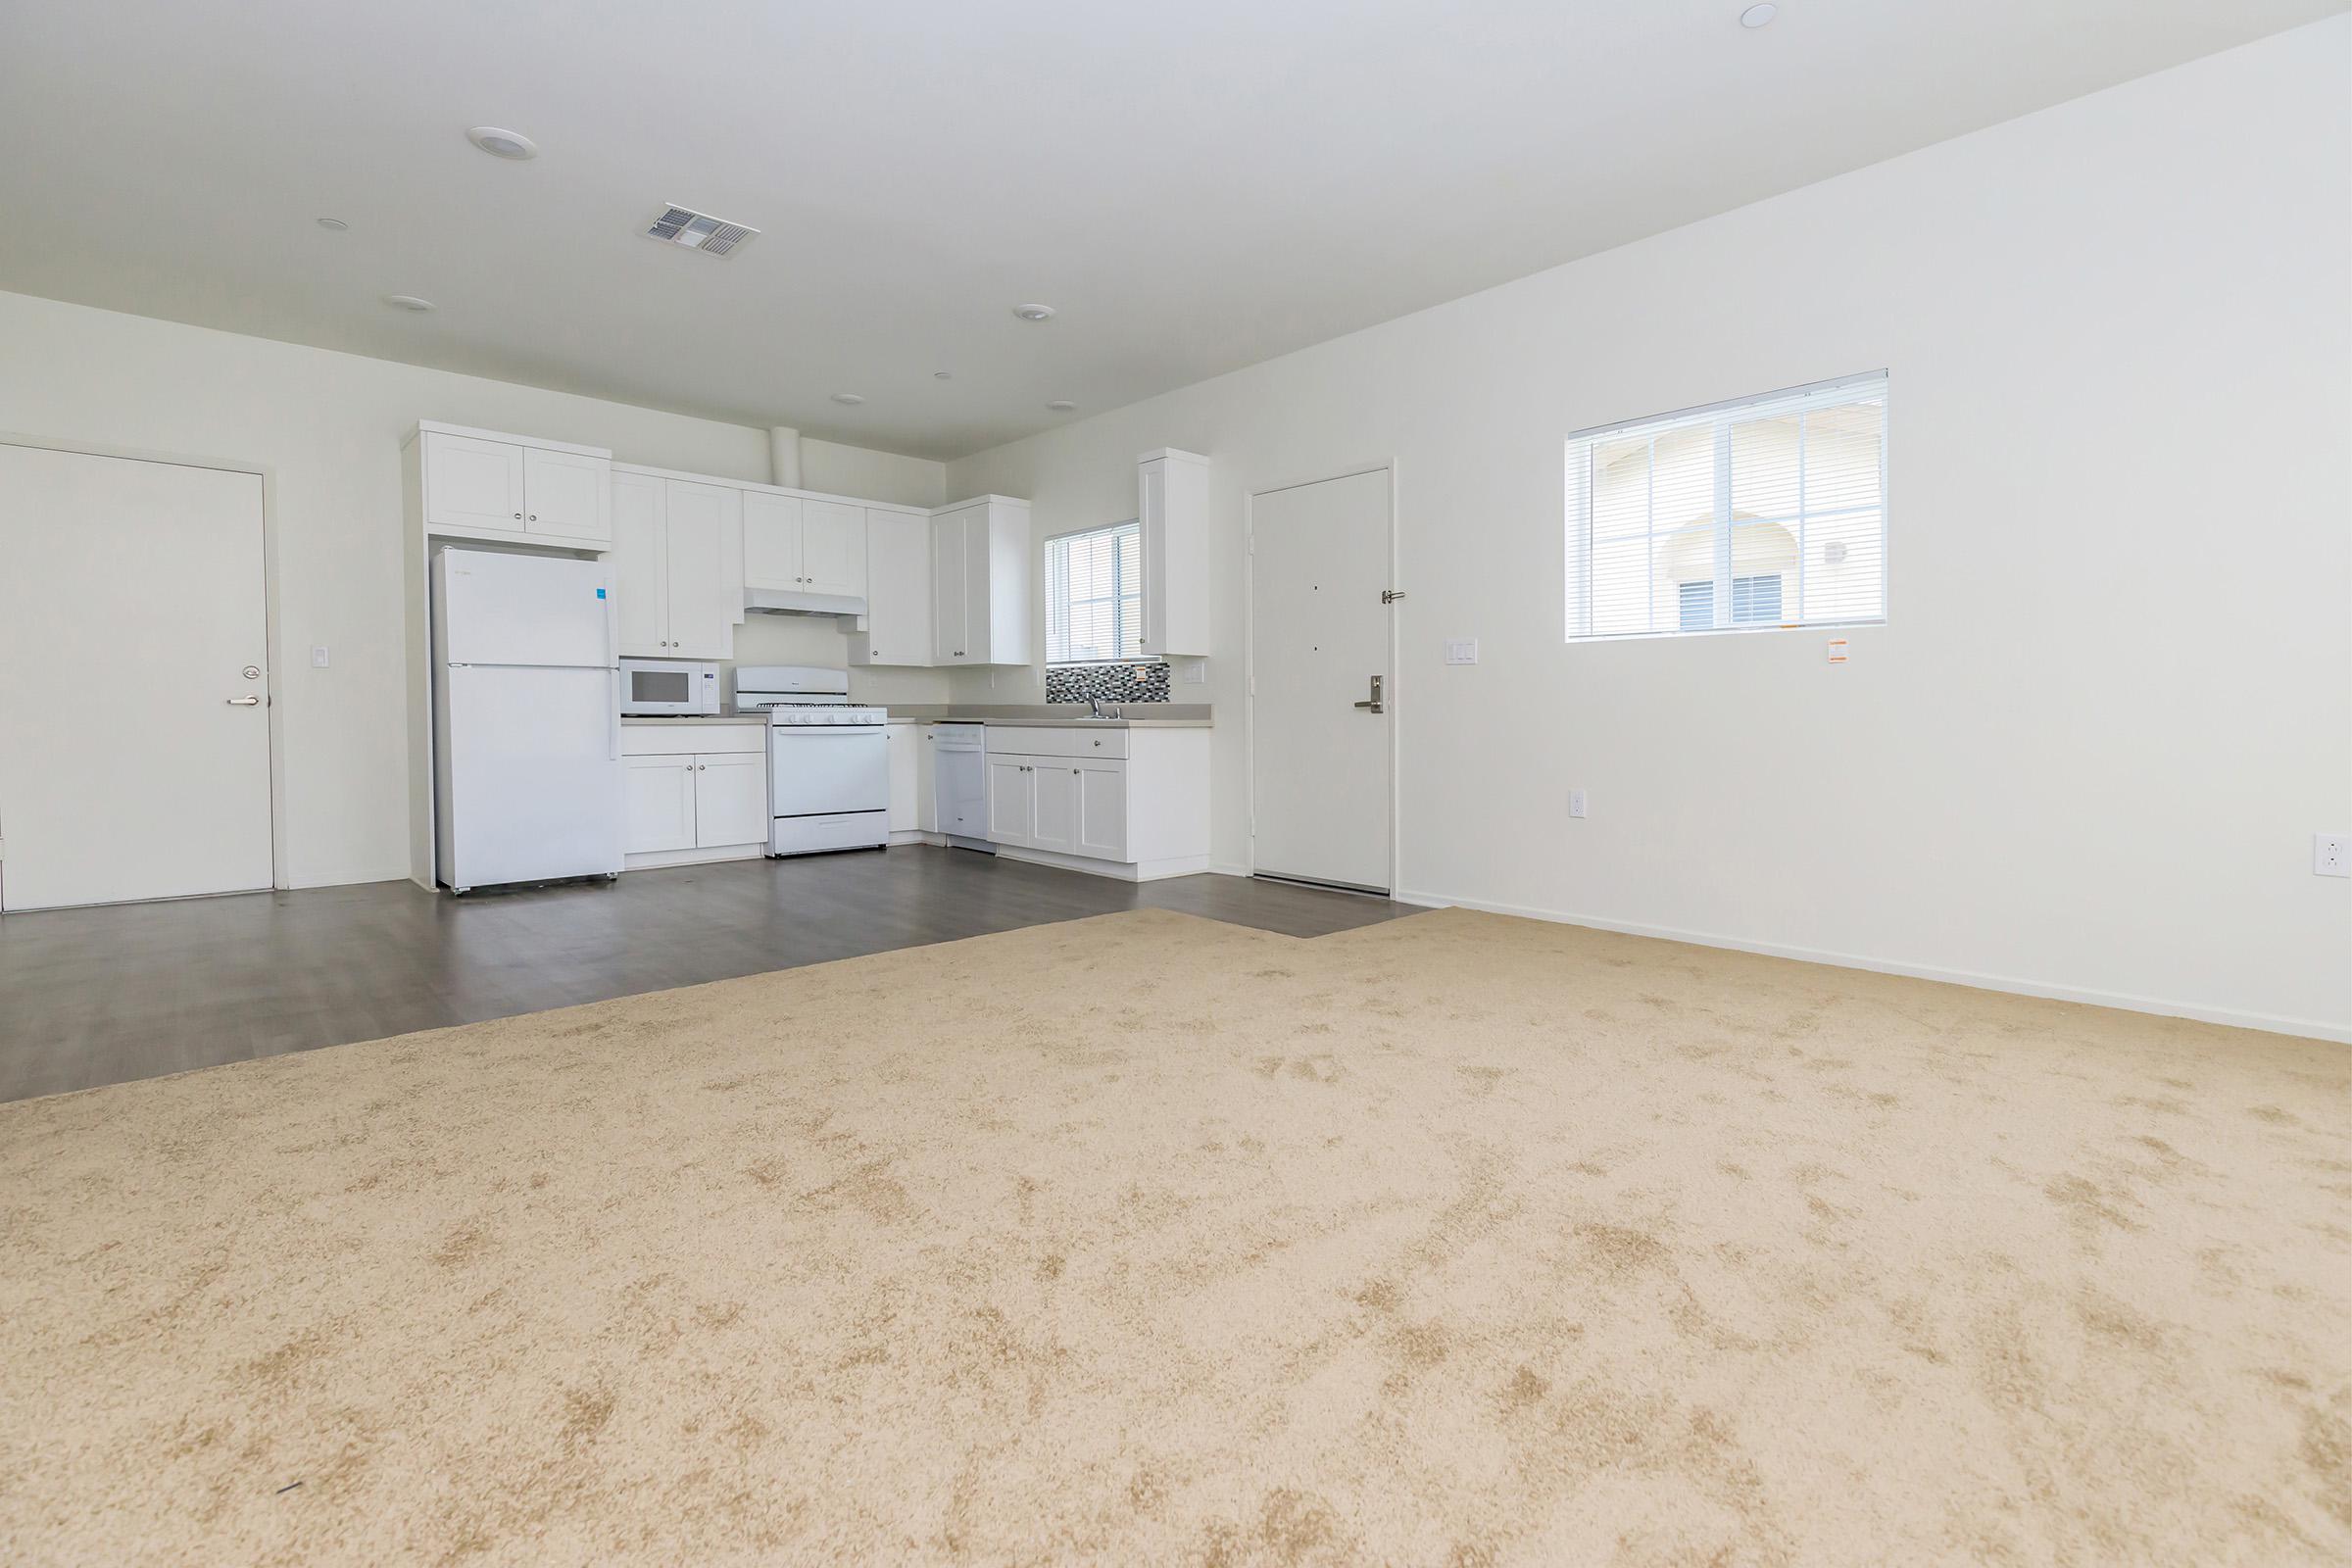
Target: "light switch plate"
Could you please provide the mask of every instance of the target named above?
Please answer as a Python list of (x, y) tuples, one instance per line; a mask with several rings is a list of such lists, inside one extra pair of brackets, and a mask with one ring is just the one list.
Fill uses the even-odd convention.
[(1445, 662), (1449, 665), (1475, 665), (1478, 662), (1478, 641), (1474, 638), (1464, 639), (1448, 639), (1445, 645)]
[(329, 648), (324, 645), (314, 645), (311, 650), (311, 663), (314, 668), (329, 668), (330, 661)]
[(1185, 664), (1182, 674), (1182, 679), (1185, 684), (1196, 685), (1205, 684), (1205, 660), (1196, 659)]

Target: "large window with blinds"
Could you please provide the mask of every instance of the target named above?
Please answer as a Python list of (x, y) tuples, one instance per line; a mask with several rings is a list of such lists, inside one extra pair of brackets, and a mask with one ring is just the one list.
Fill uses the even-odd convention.
[(1137, 521), (1130, 521), (1052, 538), (1047, 542), (1047, 662), (1073, 663), (1140, 659), (1141, 615), (1140, 531)]
[(1886, 375), (1876, 372), (1578, 433), (1566, 445), (1567, 634), (1570, 641), (1877, 622), (1886, 618)]

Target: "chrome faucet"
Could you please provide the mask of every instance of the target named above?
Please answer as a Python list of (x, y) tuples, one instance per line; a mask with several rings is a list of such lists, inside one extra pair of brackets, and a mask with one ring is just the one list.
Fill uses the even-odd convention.
[(1118, 716), (1118, 710), (1115, 707), (1106, 713), (1100, 697), (1089, 697), (1090, 716), (1098, 719), (1106, 718), (1114, 718)]

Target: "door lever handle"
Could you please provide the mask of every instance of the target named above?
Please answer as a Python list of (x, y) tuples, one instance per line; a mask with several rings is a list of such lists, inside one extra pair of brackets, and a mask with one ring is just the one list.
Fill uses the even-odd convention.
[(1355, 709), (1368, 710), (1375, 713), (1386, 712), (1383, 699), (1384, 677), (1380, 675), (1369, 676), (1370, 694), (1368, 700), (1358, 701), (1352, 705)]
[(230, 706), (243, 706), (250, 707), (259, 705), (261, 699), (255, 695), (247, 695), (224, 700)]

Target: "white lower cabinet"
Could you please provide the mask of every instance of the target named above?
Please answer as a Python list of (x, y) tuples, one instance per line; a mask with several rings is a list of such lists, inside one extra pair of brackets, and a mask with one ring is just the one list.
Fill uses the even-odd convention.
[(715, 848), (767, 841), (770, 830), (764, 756), (758, 754), (722, 754), (695, 756), (695, 845), (699, 848)]
[[(624, 853), (633, 866), (746, 857), (765, 851), (770, 827), (764, 725), (624, 726)], [(682, 751), (683, 746), (706, 746), (711, 750)]]
[(1072, 769), (1077, 802), (1073, 854), (1122, 861), (1128, 858), (1128, 763), (1123, 762), (1081, 760)]
[(893, 834), (913, 832), (921, 829), (920, 789), (924, 771), (920, 765), (920, 745), (914, 723), (896, 722), (886, 726), (889, 789), (888, 828)]
[(1205, 729), (1123, 730), (991, 725), (988, 736), (988, 838), (1019, 858), (1031, 858), (1138, 880), (1204, 871), (1208, 860), (1208, 733)]
[(1031, 760), (1016, 756), (1001, 757), (988, 757), (987, 779), (987, 838), (994, 843), (1027, 847), (1034, 842), (1035, 795)]
[(625, 823), (624, 854), (642, 854), (684, 850), (696, 847), (695, 759), (690, 756), (650, 756), (628, 758), (625, 772)]

